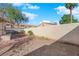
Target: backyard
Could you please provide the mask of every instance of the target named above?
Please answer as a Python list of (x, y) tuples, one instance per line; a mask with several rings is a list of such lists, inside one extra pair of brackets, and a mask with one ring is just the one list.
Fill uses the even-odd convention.
[(0, 56), (69, 56), (73, 55), (75, 56), (79, 55), (79, 39), (78, 41), (79, 35), (79, 16), (78, 18), (79, 4), (77, 3), (24, 3), (20, 4), (12, 3), (13, 4), (5, 3), (0, 3)]

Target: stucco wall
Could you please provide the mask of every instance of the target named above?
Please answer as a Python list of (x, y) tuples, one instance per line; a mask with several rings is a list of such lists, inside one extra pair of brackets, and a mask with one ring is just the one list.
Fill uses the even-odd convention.
[(48, 38), (57, 40), (62, 37), (66, 34), (73, 30), (74, 29), (79, 25), (79, 23), (73, 23), (71, 24), (58, 25), (51, 25), (41, 26), (34, 28), (24, 29), (27, 34), (27, 31), (31, 30), (36, 36), (40, 36), (47, 37)]

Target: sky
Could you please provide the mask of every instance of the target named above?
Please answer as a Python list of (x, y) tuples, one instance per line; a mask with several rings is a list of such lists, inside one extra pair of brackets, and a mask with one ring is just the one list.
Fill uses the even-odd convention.
[[(70, 13), (68, 9), (65, 8), (65, 4), (63, 3), (15, 3), (11, 5), (13, 5), (13, 6), (18, 8), (18, 9), (22, 11), (22, 13), (26, 15), (27, 18), (28, 16), (29, 20), (28, 24), (34, 25), (38, 25), (42, 22), (52, 22), (50, 23), (57, 22), (58, 23), (60, 19), (61, 21), (61, 17), (65, 14), (69, 14)], [(73, 16), (77, 19), (79, 20), (79, 11), (78, 13), (79, 9), (79, 6), (76, 6), (78, 7), (74, 8), (72, 12), (73, 12)], [(23, 23), (26, 24), (28, 23)]]

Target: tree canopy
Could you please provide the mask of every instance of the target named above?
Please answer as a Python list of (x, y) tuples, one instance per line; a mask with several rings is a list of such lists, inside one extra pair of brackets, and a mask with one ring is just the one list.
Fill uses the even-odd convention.
[(76, 7), (77, 7), (77, 3), (66, 3), (65, 6), (67, 9), (72, 9)]
[(28, 21), (28, 18), (23, 15), (21, 11), (17, 8), (16, 9), (13, 5), (12, 7), (12, 4), (6, 4), (2, 3), (4, 4), (0, 4), (1, 7), (0, 8), (1, 13), (0, 14), (2, 13), (3, 14), (2, 18), (4, 18), (4, 16), (8, 18), (7, 20), (11, 22), (13, 22), (13, 21), (17, 23), (21, 23), (23, 21)]
[(70, 12), (71, 22), (70, 23), (74, 22), (72, 20), (73, 15), (72, 17), (72, 11), (76, 6), (77, 8), (77, 3), (67, 3), (66, 2), (65, 7), (70, 10)]
[[(66, 24), (71, 22), (71, 19), (70, 14), (66, 14), (62, 16), (60, 21), (58, 22), (61, 24)], [(72, 15), (72, 23), (77, 23), (78, 21), (79, 20), (75, 19)]]

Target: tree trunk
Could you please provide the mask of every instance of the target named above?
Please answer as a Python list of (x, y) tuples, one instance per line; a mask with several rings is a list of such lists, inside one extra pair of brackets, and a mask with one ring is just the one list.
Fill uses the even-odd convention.
[(70, 19), (71, 17), (70, 22), (71, 24), (72, 22), (72, 9), (70, 9)]
[(13, 28), (14, 28), (12, 23), (11, 25), (10, 23), (12, 29)]
[(4, 25), (3, 27), (3, 21), (2, 23), (2, 34), (3, 36), (4, 28), (3, 30)]
[(6, 25), (3, 21), (2, 24), (2, 35), (6, 34)]
[[(5, 12), (3, 12), (2, 17), (3, 18), (2, 23), (2, 35), (4, 35), (4, 31), (6, 30), (5, 26), (6, 26), (4, 23), (4, 16)], [(4, 9), (3, 9), (4, 11), (6, 10)], [(4, 30), (4, 28), (5, 28), (5, 29)]]
[(17, 25), (19, 29), (19, 24), (17, 24)]

